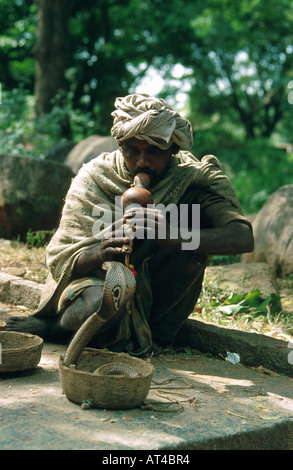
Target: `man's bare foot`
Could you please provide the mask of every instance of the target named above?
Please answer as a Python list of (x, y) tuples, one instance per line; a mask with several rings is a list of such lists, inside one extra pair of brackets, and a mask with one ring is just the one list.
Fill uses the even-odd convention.
[(42, 336), (46, 333), (48, 326), (48, 320), (42, 319), (37, 318), (33, 316), (24, 317), (17, 316), (15, 317), (11, 317), (6, 320), (6, 331), (11, 331), (29, 333), (37, 335)]
[(62, 342), (68, 340), (70, 336), (69, 332), (62, 327), (59, 323), (59, 318), (57, 317), (38, 318), (32, 315), (27, 317), (10, 317), (6, 322), (6, 331), (26, 333), (34, 334), (43, 338), (44, 340)]

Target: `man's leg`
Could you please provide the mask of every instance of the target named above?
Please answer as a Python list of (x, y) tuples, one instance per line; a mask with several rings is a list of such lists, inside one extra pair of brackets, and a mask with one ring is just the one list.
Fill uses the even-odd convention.
[(81, 295), (66, 309), (61, 318), (60, 325), (67, 330), (73, 331), (77, 331), (86, 320), (89, 317), (94, 313), (98, 313), (103, 319), (107, 318), (107, 322), (101, 330), (101, 333), (116, 326), (125, 310), (124, 305), (118, 311), (114, 311), (114, 308), (109, 305), (101, 310), (101, 307), (103, 299), (103, 286), (101, 285), (94, 286), (85, 288)]
[(6, 331), (11, 331), (34, 334), (39, 336), (44, 339), (54, 341), (66, 340), (70, 336), (69, 331), (64, 329), (60, 324), (60, 316), (55, 315), (50, 317), (40, 318), (33, 315), (26, 317), (11, 317), (6, 320)]
[[(67, 307), (63, 313), (45, 318), (40, 318), (36, 316), (24, 317), (11, 317), (7, 322), (7, 331), (15, 331), (32, 333), (51, 340), (57, 339), (61, 336), (77, 331), (87, 318), (96, 313), (106, 320), (105, 328), (102, 328), (101, 333), (118, 324), (125, 310), (125, 304), (134, 291), (135, 285), (135, 281), (133, 276), (128, 269), (123, 266), (123, 269), (119, 268), (120, 263), (109, 263), (110, 267), (108, 267), (109, 272), (113, 266), (114, 276), (111, 272), (111, 280), (107, 282), (108, 289), (106, 289), (108, 293), (105, 299), (103, 284), (86, 287), (76, 299)], [(121, 284), (119, 289), (116, 288)]]
[(103, 285), (96, 285), (98, 286), (87, 287), (68, 307), (62, 314), (45, 318), (39, 318), (34, 316), (24, 317), (12, 317), (7, 320), (7, 331), (14, 331), (25, 332), (38, 335), (44, 338), (53, 339), (63, 335), (69, 337), (68, 333), (77, 331), (87, 318), (99, 310), (103, 299)]
[(103, 285), (98, 285), (85, 288), (81, 294), (68, 307), (61, 316), (60, 325), (67, 330), (72, 331), (77, 331), (87, 318), (94, 313), (98, 311), (102, 303), (103, 297)]
[(183, 323), (192, 312), (200, 294), (206, 265), (206, 257), (204, 257), (188, 251), (177, 253), (173, 253), (164, 249), (160, 256), (155, 256), (150, 260), (149, 267), (151, 279), (153, 298), (153, 304), (149, 323), (154, 341), (160, 344), (173, 344), (176, 335)]

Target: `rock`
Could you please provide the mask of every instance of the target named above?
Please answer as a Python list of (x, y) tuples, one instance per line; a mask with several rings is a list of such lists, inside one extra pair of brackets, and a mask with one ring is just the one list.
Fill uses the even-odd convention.
[(16, 267), (12, 266), (14, 267), (6, 267), (4, 270), (5, 273), (15, 276), (20, 277), (24, 277), (24, 276), (26, 273), (26, 269), (25, 269), (21, 267)]
[(69, 141), (62, 141), (49, 149), (45, 156), (45, 159), (52, 160), (61, 163), (63, 163), (67, 157), (69, 153), (73, 148), (75, 145), (73, 142)]
[(41, 295), (44, 288), (44, 285), (2, 272), (0, 272), (0, 301), (5, 304), (20, 305), (33, 309), (37, 308), (39, 304)]
[(278, 277), (286, 276), (293, 272), (293, 183), (282, 187), (273, 193), (253, 221), (253, 227), (255, 242), (255, 247), (253, 252), (242, 256), (242, 262), (247, 263), (264, 262), (271, 266), (271, 267)]
[(65, 165), (67, 166), (76, 174), (83, 164), (88, 162), (99, 155), (104, 152), (111, 152), (118, 149), (118, 145), (116, 140), (112, 137), (104, 137), (93, 135), (83, 140), (76, 145), (70, 152), (64, 162)]
[(234, 293), (243, 294), (248, 293), (255, 289), (259, 289), (262, 293), (264, 297), (274, 293), (276, 294), (278, 290), (275, 275), (271, 267), (264, 263), (256, 263), (250, 264), (240, 263), (236, 263), (225, 266), (211, 266), (207, 267), (205, 275), (205, 280), (212, 282), (212, 281), (216, 282), (219, 287), (228, 294), (234, 292)]
[(56, 162), (41, 160), (34, 158), (22, 156), (0, 154), (0, 237), (6, 238), (10, 239), (19, 235), (23, 238), (29, 229), (33, 231), (42, 230), (51, 230), (57, 227), (65, 196), (68, 190), (74, 175), (69, 168)]
[(180, 346), (189, 346), (205, 353), (209, 353), (215, 356), (222, 355), (226, 356), (227, 351), (239, 354), (241, 364), (252, 367), (257, 367), (261, 366), (275, 372), (293, 377), (293, 368), (288, 359), (288, 355), (290, 351), (288, 342), (267, 336), (255, 333), (250, 333), (223, 327), (191, 319), (187, 319), (177, 334), (175, 342)]

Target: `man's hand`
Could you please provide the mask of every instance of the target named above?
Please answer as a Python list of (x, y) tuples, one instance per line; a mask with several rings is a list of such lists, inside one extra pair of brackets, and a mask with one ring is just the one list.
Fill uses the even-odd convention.
[(145, 208), (137, 206), (137, 208), (126, 211), (124, 215), (125, 224), (124, 225), (124, 234), (130, 237), (132, 232), (134, 237), (138, 239), (147, 239), (154, 240), (155, 244), (162, 247), (179, 248), (180, 243), (179, 230), (172, 230), (166, 219), (164, 212), (162, 210), (154, 208)]
[(97, 245), (90, 249), (86, 250), (80, 254), (75, 264), (74, 273), (79, 276), (84, 276), (96, 269), (101, 269), (104, 262), (114, 260), (115, 256), (121, 254), (123, 245), (129, 244), (130, 240), (127, 236), (124, 236), (123, 229), (123, 225), (126, 219), (122, 218), (112, 225), (105, 231), (104, 236), (100, 244)]
[[(112, 261), (118, 255), (122, 253), (123, 246), (129, 244), (132, 237), (139, 239), (152, 239), (157, 246), (180, 250), (186, 238), (182, 238), (180, 227), (172, 227), (167, 223), (165, 213), (159, 209), (153, 208), (144, 208), (138, 206), (125, 212), (124, 216), (107, 229), (100, 244), (92, 248), (81, 253), (75, 264), (75, 274), (79, 276), (84, 276), (96, 269), (100, 269), (105, 261)], [(191, 251), (208, 256), (219, 255), (237, 255), (241, 253), (249, 252), (253, 250), (253, 236), (250, 228), (241, 222), (235, 221), (221, 227), (200, 230), (200, 242), (198, 248)]]

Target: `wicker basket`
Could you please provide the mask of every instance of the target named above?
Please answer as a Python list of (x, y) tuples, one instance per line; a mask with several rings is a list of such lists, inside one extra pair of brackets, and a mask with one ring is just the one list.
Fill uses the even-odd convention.
[[(60, 379), (63, 391), (68, 399), (73, 402), (80, 404), (84, 402), (90, 403), (90, 406), (106, 409), (126, 409), (138, 407), (147, 396), (154, 371), (154, 367), (149, 362), (136, 358), (124, 353), (116, 353), (103, 349), (85, 348), (91, 338), (99, 329), (103, 325), (104, 321), (99, 318), (97, 314), (92, 314), (81, 327), (72, 340), (68, 348), (64, 357), (60, 356), (59, 367), (59, 371)], [(116, 375), (116, 374), (103, 373), (103, 366), (106, 364), (122, 364), (135, 371), (135, 374)], [(98, 374), (97, 368), (101, 371)]]
[[(154, 371), (154, 367), (149, 363), (143, 360), (136, 358), (124, 353), (115, 353), (104, 349), (100, 350), (90, 348), (86, 348), (81, 354), (76, 365), (64, 366), (64, 358), (61, 356), (59, 364), (59, 370), (62, 387), (65, 394), (70, 401), (80, 404), (87, 401), (91, 406), (106, 409), (126, 409), (138, 407), (147, 396)], [(103, 373), (97, 374), (94, 372), (99, 368), (103, 369), (106, 364), (121, 364), (121, 363), (136, 371), (138, 375), (132, 376)]]
[(0, 331), (0, 348), (1, 346), (0, 355), (0, 372), (9, 372), (22, 371), (35, 368), (39, 363), (41, 357), (43, 345), (43, 339), (35, 335), (25, 333), (2, 331)]

